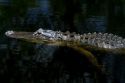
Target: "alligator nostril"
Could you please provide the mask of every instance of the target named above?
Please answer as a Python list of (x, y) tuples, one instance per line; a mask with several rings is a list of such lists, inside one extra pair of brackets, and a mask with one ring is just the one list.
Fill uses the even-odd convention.
[(14, 34), (14, 31), (7, 31), (6, 33), (5, 31), (5, 35), (9, 36), (10, 35)]

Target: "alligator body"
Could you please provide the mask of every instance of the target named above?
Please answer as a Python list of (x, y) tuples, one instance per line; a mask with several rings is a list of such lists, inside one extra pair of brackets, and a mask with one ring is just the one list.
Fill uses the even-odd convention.
[(29, 38), (34, 39), (38, 39), (44, 42), (41, 43), (47, 42), (45, 43), (55, 43), (56, 41), (56, 45), (58, 41), (58, 44), (62, 44), (62, 42), (70, 43), (72, 42), (74, 44), (84, 45), (88, 45), (101, 48), (115, 49), (116, 48), (124, 48), (125, 46), (125, 39), (123, 39), (123, 38), (112, 34), (104, 33), (95, 33), (97, 32), (91, 33), (86, 33), (81, 35), (79, 34), (67, 32), (63, 32), (50, 30), (45, 30), (41, 28), (37, 30), (38, 31), (33, 32), (28, 35), (28, 33), (25, 37), (25, 34), (27, 34), (22, 32), (23, 33), (21, 36), (21, 32), (16, 32), (12, 31), (7, 31), (5, 34), (10, 37), (21, 38), (19, 37), (24, 38), (29, 36)]
[(48, 45), (65, 46), (72, 48), (79, 52), (88, 58), (88, 59), (97, 69), (101, 70), (98, 62), (96, 59), (96, 58), (92, 53), (94, 52), (103, 54), (110, 53), (108, 52), (115, 54), (125, 54), (125, 39), (116, 35), (105, 33), (95, 33), (97, 32), (91, 33), (86, 33), (81, 35), (79, 34), (67, 32), (63, 32), (50, 30), (45, 30), (41, 28), (36, 31), (34, 32), (27, 32), (7, 31), (5, 34), (5, 35), (11, 38), (14, 38), (27, 41), (30, 42), (38, 43)]

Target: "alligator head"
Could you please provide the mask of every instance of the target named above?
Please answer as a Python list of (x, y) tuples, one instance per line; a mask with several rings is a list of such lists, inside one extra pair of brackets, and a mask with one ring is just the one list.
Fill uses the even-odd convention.
[(72, 35), (68, 32), (65, 32), (65, 33), (58, 31), (49, 30), (45, 30), (41, 28), (36, 31), (34, 32), (24, 32), (18, 31), (20, 32), (16, 31), (12, 31), (12, 30), (5, 32), (5, 35), (11, 38), (16, 38), (17, 39), (24, 40), (32, 42), (45, 44), (48, 45), (60, 45), (58, 46), (69, 44), (74, 44), (72, 43), (76, 44), (73, 42), (73, 38), (69, 37)]

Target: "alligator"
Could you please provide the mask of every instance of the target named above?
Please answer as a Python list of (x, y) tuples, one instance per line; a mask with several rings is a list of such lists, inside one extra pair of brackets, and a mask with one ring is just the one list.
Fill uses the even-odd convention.
[(113, 34), (103, 33), (95, 33), (97, 32), (91, 33), (85, 33), (81, 35), (79, 34), (74, 33), (76, 32), (70, 33), (69, 31), (63, 32), (59, 31), (47, 30), (40, 28), (37, 31), (33, 32), (23, 32), (11, 31), (13, 30), (5, 32), (5, 35), (9, 37), (19, 39), (28, 41), (32, 42), (45, 44), (48, 45), (66, 46), (71, 47), (78, 46), (86, 48), (88, 50), (93, 50), (106, 53), (104, 52), (120, 53), (124, 53), (125, 45), (125, 39), (119, 36)]
[(27, 41), (30, 42), (43, 44), (48, 45), (62, 46), (66, 46), (72, 48), (81, 53), (88, 58), (91, 63), (99, 69), (101, 70), (99, 66), (99, 64), (96, 58), (92, 53), (93, 51), (99, 53), (104, 54), (108, 53), (121, 54), (125, 54), (125, 39), (119, 36), (113, 34), (105, 33), (95, 33), (97, 32), (92, 33), (76, 34), (75, 32), (71, 33), (69, 31), (63, 32), (59, 31), (47, 30), (41, 28), (39, 29), (38, 30), (34, 32), (30, 32), (14, 31), (12, 30), (5, 32), (5, 35), (11, 38), (15, 38), (21, 40)]

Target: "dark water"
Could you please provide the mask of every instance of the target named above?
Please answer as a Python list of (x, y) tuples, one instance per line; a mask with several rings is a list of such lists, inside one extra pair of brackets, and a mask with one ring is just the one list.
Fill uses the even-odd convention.
[(120, 36), (125, 37), (124, 19), (125, 15), (124, 8), (125, 3), (122, 2), (122, 0), (111, 1), (105, 0), (107, 1), (90, 0), (90, 2), (83, 0), (68, 0), (70, 1), (63, 0), (57, 1), (59, 0), (39, 0), (33, 1), (27, 0), (0, 0), (0, 75), (2, 76), (3, 82), (12, 83), (69, 83), (125, 83), (125, 75), (124, 66), (125, 60), (123, 55), (104, 54), (94, 53), (100, 64), (103, 65), (103, 69), (106, 73), (104, 74), (96, 72), (96, 68), (89, 62), (87, 58), (71, 48), (54, 46), (49, 46), (38, 44), (34, 44), (29, 42), (19, 41), (15, 39), (7, 38), (4, 34), (5, 30), (30, 31), (34, 31), (40, 28), (56, 30), (66, 31), (68, 30), (72, 32), (82, 33), (93, 32), (107, 32), (116, 34)]

